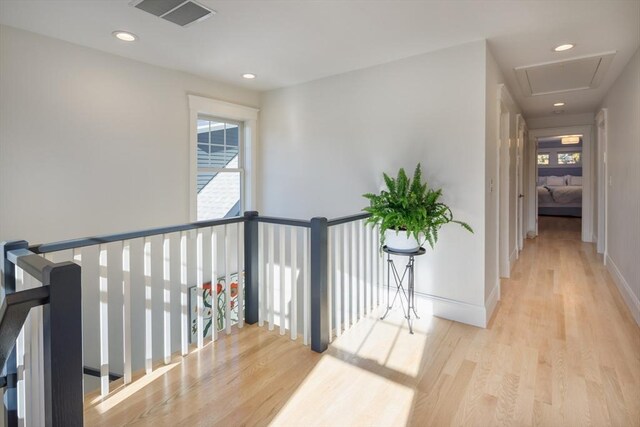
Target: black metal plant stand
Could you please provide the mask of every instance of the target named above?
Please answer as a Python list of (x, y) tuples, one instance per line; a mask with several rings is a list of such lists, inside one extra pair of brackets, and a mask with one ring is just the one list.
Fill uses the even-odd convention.
[[(425, 255), (426, 251), (423, 247), (414, 252), (403, 252), (395, 251), (384, 245), (383, 250), (387, 255), (387, 262), (388, 266), (387, 273), (387, 305), (386, 310), (381, 320), (385, 318), (395, 303), (396, 299), (400, 296), (399, 300), (409, 327), (410, 334), (413, 334), (413, 323), (412, 312), (416, 319), (419, 319), (415, 309), (414, 274), (414, 266), (415, 256)], [(394, 261), (391, 257), (392, 255), (409, 257), (402, 276), (400, 276), (396, 267)], [(392, 302), (390, 299), (390, 280), (392, 272), (396, 286), (396, 292)], [(407, 288), (404, 287), (405, 278), (407, 278)], [(403, 297), (407, 304), (405, 311), (405, 306), (403, 302)]]

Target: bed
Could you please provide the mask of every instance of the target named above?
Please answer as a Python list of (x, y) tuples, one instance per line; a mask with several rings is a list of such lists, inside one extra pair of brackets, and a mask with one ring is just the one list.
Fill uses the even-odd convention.
[(582, 213), (582, 176), (566, 175), (564, 176), (553, 176), (539, 177), (537, 189), (538, 197), (538, 211), (539, 215), (555, 215), (581, 217)]

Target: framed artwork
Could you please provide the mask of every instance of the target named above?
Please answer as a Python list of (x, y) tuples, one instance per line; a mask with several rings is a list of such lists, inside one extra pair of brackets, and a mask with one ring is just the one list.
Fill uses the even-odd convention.
[[(230, 294), (231, 302), (231, 324), (237, 324), (238, 320), (238, 273), (234, 273), (230, 275), (230, 286), (226, 286), (226, 280), (225, 276), (218, 278), (214, 287), (211, 282), (204, 283), (201, 291), (203, 295), (203, 337), (209, 337), (212, 335), (214, 326), (219, 331), (224, 330), (226, 326), (227, 294)], [(197, 342), (197, 297), (199, 289), (195, 286), (189, 287), (189, 310), (190, 332), (190, 342), (193, 343)], [(212, 298), (212, 291), (215, 287), (215, 298)]]

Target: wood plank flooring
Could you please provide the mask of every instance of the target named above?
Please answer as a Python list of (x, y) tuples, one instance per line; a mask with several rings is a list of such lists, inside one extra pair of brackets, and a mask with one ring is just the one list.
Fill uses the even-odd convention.
[(503, 425), (526, 426), (640, 426), (640, 332), (592, 245), (580, 242), (580, 219), (540, 217), (540, 236), (527, 241), (510, 279), (502, 281), (502, 297), (488, 329), (481, 329), (423, 314), (429, 308), (418, 306), (422, 320), (416, 323), (416, 334), (410, 336), (398, 312), (381, 322), (374, 316), (363, 320), (337, 340), (324, 355), (314, 354), (300, 343), (258, 327), (248, 327), (180, 360), (117, 390), (103, 400), (94, 395), (86, 396), (85, 425), (226, 426), (254, 425), (295, 426), (447, 426), (451, 425), (476, 426)]

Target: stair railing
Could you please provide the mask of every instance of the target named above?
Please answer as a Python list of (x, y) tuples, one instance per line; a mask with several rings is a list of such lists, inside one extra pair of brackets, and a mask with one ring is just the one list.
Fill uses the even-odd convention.
[[(256, 212), (247, 212), (242, 216), (30, 246), (25, 241), (2, 243), (2, 272), (4, 296), (0, 313), (0, 366), (4, 366), (6, 426), (16, 426), (21, 397), (16, 386), (16, 341), (31, 307), (44, 305), (42, 335), (44, 339), (44, 421), (46, 425), (81, 425), (83, 409), (83, 375), (100, 376), (100, 396), (107, 397), (113, 389), (112, 382), (131, 383), (136, 369), (150, 375), (159, 364), (169, 364), (173, 360), (218, 339), (218, 334), (230, 334), (233, 322), (241, 329), (245, 323), (279, 328), (280, 334), (290, 333), (291, 339), (299, 338), (315, 352), (324, 352), (332, 340), (373, 310), (379, 302), (383, 264), (380, 254), (378, 234), (374, 227), (364, 226), (368, 214), (359, 214), (331, 220), (321, 217), (303, 220), (261, 216)], [(44, 286), (15, 292), (18, 269), (39, 281)], [(132, 324), (145, 326), (134, 340)], [(205, 337), (207, 313), (210, 317), (210, 338)], [(118, 340), (110, 343), (110, 325)], [(144, 303), (133, 307), (137, 295)], [(161, 316), (153, 307), (163, 307)]]

